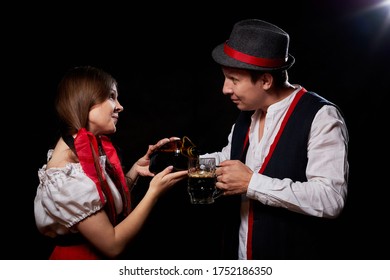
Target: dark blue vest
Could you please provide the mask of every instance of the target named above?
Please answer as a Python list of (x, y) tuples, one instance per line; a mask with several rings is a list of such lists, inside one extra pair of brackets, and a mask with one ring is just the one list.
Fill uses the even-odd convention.
[[(328, 258), (328, 240), (327, 232), (332, 228), (328, 225), (332, 220), (300, 214), (281, 208), (267, 206), (257, 201), (251, 200), (253, 208), (253, 230), (252, 241), (252, 255), (252, 259), (321, 259)], [(307, 181), (305, 173), (307, 162), (307, 153), (308, 139), (313, 119), (320, 108), (326, 104), (336, 106), (313, 92), (306, 92), (298, 102), (285, 127), (263, 174), (273, 178), (289, 178), (295, 181)], [(241, 112), (236, 122), (232, 140), (231, 159), (238, 159), (245, 162), (246, 150), (244, 142), (251, 120), (252, 112)]]

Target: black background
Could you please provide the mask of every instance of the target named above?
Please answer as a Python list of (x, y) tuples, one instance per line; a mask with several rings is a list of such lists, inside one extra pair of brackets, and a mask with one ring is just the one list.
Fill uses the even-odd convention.
[[(385, 104), (389, 93), (390, 24), (386, 24), (387, 9), (373, 8), (378, 1), (349, 0), (345, 1), (269, 1), (242, 1), (233, 4), (188, 2), (178, 5), (143, 3), (131, 5), (62, 2), (53, 6), (32, 4), (9, 7), (3, 11), (12, 19), (2, 23), (3, 91), (3, 150), (4, 156), (2, 206), (3, 219), (2, 223), (3, 241), (8, 249), (1, 250), (1, 259), (46, 259), (51, 245), (36, 231), (33, 213), (33, 201), (38, 183), (37, 170), (45, 163), (47, 149), (55, 144), (57, 130), (53, 104), (56, 87), (61, 77), (70, 67), (87, 64), (100, 67), (113, 75), (119, 83), (119, 99), (125, 109), (120, 118), (114, 140), (122, 149), (125, 164), (129, 166), (146, 152), (147, 146), (164, 137), (187, 135), (206, 152), (220, 150), (227, 142), (227, 136), (238, 112), (235, 106), (221, 93), (223, 80), (221, 69), (211, 58), (212, 49), (227, 39), (234, 23), (241, 19), (257, 18), (272, 22), (290, 34), (290, 52), (296, 59), (296, 63), (289, 71), (290, 81), (316, 92), (340, 106), (344, 113), (350, 134), (350, 180), (348, 201), (344, 212), (340, 219), (341, 231), (333, 233), (339, 237), (339, 247), (330, 258), (337, 259), (376, 259), (389, 257), (387, 194), (390, 187), (386, 170), (388, 153), (386, 137), (388, 128)], [(213, 206), (190, 206), (184, 185), (179, 185), (159, 201), (143, 230), (125, 254), (125, 258), (146, 259), (216, 259), (218, 238), (215, 234), (215, 219), (219, 218)], [(141, 180), (134, 190), (134, 197), (139, 199), (146, 187), (148, 180)]]

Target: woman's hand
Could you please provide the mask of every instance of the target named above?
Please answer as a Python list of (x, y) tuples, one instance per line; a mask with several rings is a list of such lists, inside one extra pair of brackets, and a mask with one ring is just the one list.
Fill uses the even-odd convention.
[(151, 177), (155, 176), (155, 174), (150, 172), (149, 169), (150, 159), (150, 155), (159, 148), (167, 143), (171, 141), (180, 140), (180, 138), (176, 137), (171, 137), (169, 138), (164, 138), (160, 140), (155, 144), (153, 145), (149, 145), (148, 149), (145, 155), (139, 159), (138, 160), (133, 166), (131, 169), (135, 171), (137, 175), (144, 176), (151, 176)]
[(160, 196), (177, 183), (188, 176), (188, 171), (186, 170), (182, 171), (178, 171), (172, 172), (173, 168), (173, 166), (168, 166), (163, 170), (155, 175), (153, 179), (152, 179), (150, 183), (148, 192), (154, 193), (155, 196), (158, 197)]

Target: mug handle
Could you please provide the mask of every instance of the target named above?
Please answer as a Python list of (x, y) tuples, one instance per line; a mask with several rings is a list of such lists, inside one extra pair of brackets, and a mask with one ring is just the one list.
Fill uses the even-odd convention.
[(220, 197), (223, 193), (224, 192), (220, 189), (217, 189), (217, 187), (213, 194), (213, 199), (216, 199)]

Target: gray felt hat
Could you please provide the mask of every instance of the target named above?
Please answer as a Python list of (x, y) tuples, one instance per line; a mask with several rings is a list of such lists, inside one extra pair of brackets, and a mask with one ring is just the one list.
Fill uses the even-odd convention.
[(225, 66), (243, 69), (264, 71), (281, 70), (285, 70), (291, 67), (295, 61), (294, 57), (288, 53), (289, 43), (289, 35), (282, 29), (270, 23), (256, 19), (247, 19), (236, 23), (234, 26), (229, 38), (226, 42), (215, 47), (212, 53), (213, 59), (219, 64)]

